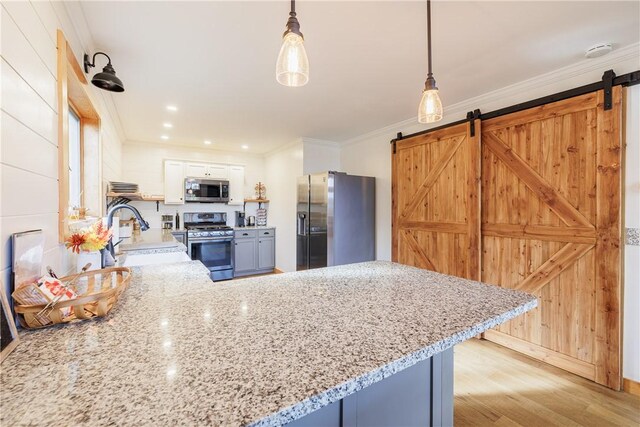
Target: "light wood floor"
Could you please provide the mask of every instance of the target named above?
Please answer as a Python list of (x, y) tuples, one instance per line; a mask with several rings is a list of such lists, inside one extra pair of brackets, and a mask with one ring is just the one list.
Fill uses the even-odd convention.
[(530, 358), (488, 341), (472, 339), (455, 347), (455, 426), (594, 426), (598, 427), (615, 426), (640, 426), (640, 397), (622, 392), (616, 392), (575, 375)]

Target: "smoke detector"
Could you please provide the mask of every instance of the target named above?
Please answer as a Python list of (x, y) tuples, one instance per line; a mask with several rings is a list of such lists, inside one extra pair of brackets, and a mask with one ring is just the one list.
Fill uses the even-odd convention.
[(588, 48), (585, 52), (585, 57), (590, 59), (600, 57), (607, 54), (611, 52), (613, 48), (611, 43), (598, 43)]

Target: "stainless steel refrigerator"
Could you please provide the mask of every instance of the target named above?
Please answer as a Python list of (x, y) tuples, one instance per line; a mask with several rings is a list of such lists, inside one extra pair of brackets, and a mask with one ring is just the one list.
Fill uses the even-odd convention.
[(297, 271), (303, 270), (375, 260), (375, 178), (349, 175), (337, 171), (308, 175), (298, 178), (297, 191)]

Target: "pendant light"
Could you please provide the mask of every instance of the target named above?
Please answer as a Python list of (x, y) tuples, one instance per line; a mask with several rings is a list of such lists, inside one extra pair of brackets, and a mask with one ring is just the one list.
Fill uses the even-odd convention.
[(304, 86), (309, 81), (309, 65), (308, 60), (304, 46), (304, 39), (300, 29), (300, 25), (296, 17), (295, 6), (295, 0), (291, 0), (291, 9), (286, 26), (286, 30), (283, 35), (283, 41), (277, 61), (276, 68), (276, 78), (279, 83), (285, 86), (295, 87)]
[(428, 39), (427, 43), (428, 57), (428, 74), (425, 83), (425, 87), (418, 109), (418, 121), (421, 123), (432, 123), (441, 120), (443, 116), (443, 109), (434, 77), (432, 71), (431, 36), (431, 0), (427, 0), (427, 33)]

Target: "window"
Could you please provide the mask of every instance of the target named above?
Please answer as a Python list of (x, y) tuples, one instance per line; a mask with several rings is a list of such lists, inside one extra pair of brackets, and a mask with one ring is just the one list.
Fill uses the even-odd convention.
[(62, 32), (57, 30), (57, 52), (58, 72), (57, 79), (58, 109), (58, 149), (59, 163), (58, 234), (59, 242), (63, 242), (65, 237), (70, 231), (70, 225), (77, 220), (73, 214), (73, 208), (82, 208), (86, 216), (100, 218), (103, 214), (104, 192), (101, 167), (100, 118), (94, 106), (90, 88), (83, 71)]
[(83, 156), (81, 132), (81, 121), (74, 109), (70, 105), (69, 112), (69, 128), (68, 132), (69, 142), (69, 206), (74, 208), (83, 207), (83, 185), (82, 162)]

